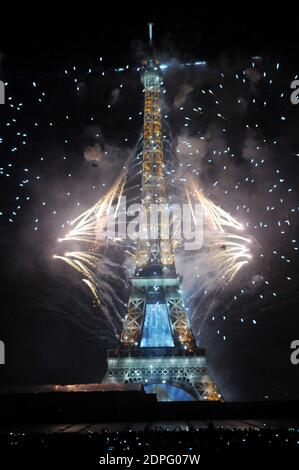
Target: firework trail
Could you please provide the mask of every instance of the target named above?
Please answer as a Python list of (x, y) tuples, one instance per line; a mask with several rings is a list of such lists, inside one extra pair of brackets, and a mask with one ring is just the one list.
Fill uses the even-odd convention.
[[(70, 223), (71, 229), (64, 237), (59, 239), (59, 242), (70, 244), (79, 243), (86, 246), (85, 250), (68, 251), (61, 255), (53, 255), (53, 258), (62, 260), (82, 275), (82, 281), (90, 290), (101, 311), (112, 328), (114, 336), (117, 336), (117, 321), (121, 323), (121, 318), (118, 305), (123, 302), (117, 294), (117, 289), (111, 286), (122, 284), (127, 289), (127, 284), (126, 279), (123, 279), (120, 273), (124, 271), (123, 266), (113, 262), (103, 253), (109, 243), (109, 239), (99, 237), (99, 233), (104, 227), (112, 207), (113, 203), (121, 198), (126, 181), (127, 173), (125, 170), (119, 177), (106, 194), (90, 208), (78, 216)], [(117, 217), (118, 207), (118, 202), (114, 211), (114, 217)]]

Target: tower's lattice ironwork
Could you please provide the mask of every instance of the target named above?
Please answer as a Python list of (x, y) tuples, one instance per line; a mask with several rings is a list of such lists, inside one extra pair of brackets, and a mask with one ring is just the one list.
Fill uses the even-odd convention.
[[(221, 399), (207, 369), (205, 351), (198, 348), (185, 310), (180, 289), (180, 279), (176, 272), (172, 239), (163, 239), (160, 235), (162, 221), (159, 219), (157, 236), (149, 239), (139, 238), (135, 275), (131, 280), (132, 290), (128, 303), (128, 310), (123, 322), (123, 329), (118, 348), (108, 351), (108, 370), (103, 382), (110, 383), (118, 383), (167, 384), (182, 389), (197, 400), (217, 400)], [(167, 198), (164, 175), (163, 140), (161, 125), (161, 116), (159, 95), (162, 78), (158, 63), (152, 57), (142, 67), (142, 79), (145, 94), (144, 105), (143, 156), (142, 181), (142, 201), (145, 213), (149, 214), (152, 204), (167, 205)], [(148, 221), (142, 229), (149, 231)], [(145, 217), (145, 222), (150, 219)]]

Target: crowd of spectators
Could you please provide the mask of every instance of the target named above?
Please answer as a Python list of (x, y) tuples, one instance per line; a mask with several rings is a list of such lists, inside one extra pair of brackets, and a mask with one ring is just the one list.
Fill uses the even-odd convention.
[(160, 427), (151, 428), (138, 431), (129, 428), (118, 432), (111, 432), (103, 429), (99, 432), (88, 431), (82, 432), (49, 432), (41, 433), (29, 431), (25, 432), (0, 432), (0, 449), (16, 448), (27, 449), (73, 449), (77, 448), (89, 450), (97, 450), (100, 454), (119, 455), (142, 455), (150, 453), (177, 454), (190, 454), (210, 449), (218, 450), (231, 449), (299, 449), (299, 428), (280, 429), (260, 428), (237, 429), (221, 427), (217, 428), (210, 424), (205, 428), (189, 427), (188, 431), (179, 427), (170, 430)]

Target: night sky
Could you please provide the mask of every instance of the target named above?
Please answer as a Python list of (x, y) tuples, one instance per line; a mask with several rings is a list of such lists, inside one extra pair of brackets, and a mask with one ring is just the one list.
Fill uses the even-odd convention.
[[(6, 366), (0, 366), (0, 382), (4, 384), (69, 383), (99, 382), (105, 372), (107, 347), (116, 346), (116, 340), (107, 321), (77, 273), (51, 256), (60, 250), (57, 240), (65, 231), (67, 223), (97, 201), (111, 185), (134, 150), (142, 128), (143, 95), (138, 68), (146, 53), (146, 22), (153, 20), (157, 56), (164, 68), (165, 93), (162, 112), (168, 137), (165, 146), (177, 152), (179, 176), (191, 173), (208, 198), (242, 222), (250, 239), (252, 259), (227, 286), (217, 290), (208, 258), (204, 252), (189, 264), (178, 261), (178, 270), (184, 277), (188, 305), (197, 339), (206, 349), (212, 374), (226, 400), (280, 399), (299, 398), (299, 367), (290, 364), (290, 343), (299, 337), (298, 304), (298, 233), (299, 107), (290, 103), (290, 84), (299, 73), (295, 18), (291, 12), (273, 12), (269, 17), (250, 4), (247, 11), (234, 16), (227, 10), (210, 12), (207, 8), (143, 15), (135, 17), (90, 6), (86, 12), (81, 4), (63, 15), (54, 4), (32, 17), (28, 12), (8, 13), (0, 38), (0, 79), (6, 83), (6, 104), (0, 106), (0, 217), (1, 249), (0, 292), (1, 297), (0, 338), (6, 344)], [(106, 254), (121, 263), (125, 256), (111, 249)], [(125, 303), (128, 291), (112, 282)], [(119, 314), (125, 314), (125, 306), (119, 302)]]

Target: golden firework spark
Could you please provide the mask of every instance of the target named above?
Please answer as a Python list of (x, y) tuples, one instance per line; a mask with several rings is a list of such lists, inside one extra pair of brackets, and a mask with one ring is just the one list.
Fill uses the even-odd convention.
[(187, 199), (192, 212), (192, 202), (201, 203), (204, 214), (204, 238), (203, 245), (209, 252), (209, 258), (216, 268), (217, 276), (220, 285), (232, 281), (240, 269), (249, 262), (252, 257), (248, 246), (251, 242), (250, 238), (235, 233), (244, 230), (243, 225), (227, 212), (223, 209), (215, 204), (209, 199), (199, 190), (194, 182), (188, 182), (188, 186), (190, 190), (186, 187)]
[(114, 279), (115, 275), (112, 270), (113, 264), (106, 258), (101, 256), (100, 251), (101, 240), (99, 236), (100, 231), (104, 228), (109, 214), (115, 201), (116, 205), (113, 215), (116, 219), (120, 206), (120, 200), (126, 183), (127, 173), (125, 170), (119, 177), (109, 191), (90, 208), (86, 210), (69, 223), (73, 227), (64, 237), (57, 240), (60, 242), (78, 242), (86, 245), (87, 249), (65, 252), (64, 255), (54, 255), (53, 257), (63, 261), (84, 276), (82, 280), (89, 288), (99, 305), (101, 303), (101, 299), (104, 295), (108, 296), (108, 302), (112, 303), (112, 297), (109, 289), (105, 285), (105, 281), (101, 275)]
[(114, 213), (114, 217), (117, 217), (121, 198), (126, 181), (126, 172), (123, 172), (109, 191), (90, 208), (88, 209), (71, 221), (70, 225), (73, 227), (65, 237), (59, 239), (58, 241), (76, 241), (88, 243), (98, 241), (98, 235), (105, 225), (108, 215), (110, 212), (113, 202), (118, 201)]

